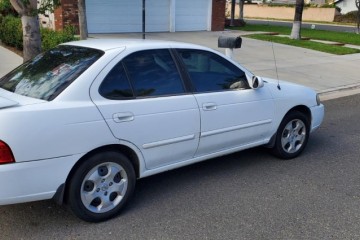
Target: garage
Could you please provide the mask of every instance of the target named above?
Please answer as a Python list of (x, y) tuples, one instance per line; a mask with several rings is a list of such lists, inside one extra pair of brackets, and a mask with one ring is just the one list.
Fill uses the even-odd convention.
[[(211, 30), (211, 24), (212, 0), (146, 0), (146, 32), (162, 32)], [(89, 33), (109, 33), (132, 32), (142, 32), (142, 0), (132, 0), (128, 1), (110, 0), (105, 1), (91, 0), (86, 0), (86, 11)]]
[(210, 30), (209, 28), (211, 24), (211, 1), (207, 0), (176, 0), (175, 15), (176, 16), (175, 23), (175, 31), (193, 31), (206, 30)]

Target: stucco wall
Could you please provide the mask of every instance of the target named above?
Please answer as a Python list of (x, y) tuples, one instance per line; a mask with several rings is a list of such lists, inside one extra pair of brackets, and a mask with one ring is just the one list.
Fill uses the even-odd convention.
[[(244, 4), (244, 18), (251, 18), (276, 19), (293, 20), (295, 12), (295, 8), (287, 7), (269, 7), (265, 5), (249, 4)], [(333, 22), (335, 15), (336, 8), (304, 8), (303, 15), (303, 21), (314, 21)], [(239, 13), (239, 8), (236, 4), (235, 14), (236, 12), (235, 17), (237, 17)], [(230, 9), (229, 5), (226, 9)]]

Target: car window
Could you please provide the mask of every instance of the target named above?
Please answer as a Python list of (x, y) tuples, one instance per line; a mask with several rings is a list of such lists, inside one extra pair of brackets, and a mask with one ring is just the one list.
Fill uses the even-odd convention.
[(110, 99), (115, 99), (113, 100), (120, 99), (133, 98), (134, 96), (131, 86), (126, 75), (125, 69), (124, 68), (122, 62), (119, 62), (109, 73), (105, 78), (101, 84), (99, 89), (99, 93), (104, 97)]
[(155, 50), (146, 50), (133, 53), (123, 59), (123, 63), (126, 68), (129, 77), (133, 86), (136, 97), (158, 96), (163, 95), (169, 95), (180, 94), (185, 92), (182, 80), (169, 50), (165, 49), (157, 49)]
[(241, 89), (245, 89), (249, 88), (245, 74), (243, 71), (230, 62), (216, 54), (207, 51), (187, 49), (177, 49), (178, 52), (182, 60), (185, 65), (192, 83), (194, 87), (196, 92), (222, 91), (226, 90)]
[(52, 100), (57, 96), (91, 65), (104, 54), (102, 51), (88, 48), (72, 46), (59, 46), (46, 52), (23, 64), (2, 78), (0, 80), (0, 87), (6, 90), (25, 96), (46, 100)]

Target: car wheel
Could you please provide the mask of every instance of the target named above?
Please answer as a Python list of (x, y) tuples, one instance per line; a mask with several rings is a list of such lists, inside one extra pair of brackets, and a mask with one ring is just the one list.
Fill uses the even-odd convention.
[(280, 125), (277, 131), (275, 146), (272, 148), (274, 154), (280, 158), (285, 159), (291, 159), (297, 157), (304, 149), (307, 143), (309, 137), (309, 133), (310, 125), (308, 117), (304, 114), (300, 112), (296, 111), (292, 111), (285, 116)]
[(128, 158), (119, 152), (112, 151), (95, 154), (84, 161), (76, 170), (68, 185), (68, 202), (71, 209), (75, 215), (84, 220), (90, 222), (100, 222), (111, 218), (117, 215), (134, 192), (136, 179), (134, 169)]

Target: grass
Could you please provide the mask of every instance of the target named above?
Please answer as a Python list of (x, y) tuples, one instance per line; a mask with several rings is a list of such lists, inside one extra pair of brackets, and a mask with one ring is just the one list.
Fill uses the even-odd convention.
[(360, 53), (360, 50), (358, 49), (349, 48), (341, 46), (337, 46), (326, 44), (304, 40), (295, 40), (284, 37), (273, 36), (260, 34), (252, 34), (254, 35), (250, 35), (244, 36), (251, 38), (266, 41), (270, 41), (283, 44), (300, 47), (314, 50), (333, 54), (340, 55), (359, 53)]
[[(313, 39), (330, 41), (343, 43), (347, 44), (360, 45), (360, 35), (356, 34), (357, 33), (339, 32), (330, 31), (311, 29), (306, 29), (302, 28), (301, 33), (302, 37), (307, 37)], [(286, 35), (290, 35), (291, 31), (290, 27), (281, 26), (259, 25), (254, 25), (246, 24), (246, 27), (232, 27), (231, 29), (246, 31), (254, 31), (273, 32), (277, 32)]]
[[(301, 47), (324, 52), (334, 54), (341, 55), (357, 53), (360, 53), (360, 50), (341, 46), (337, 46), (321, 43), (309, 41), (301, 40), (294, 40), (283, 37), (272, 36), (261, 34), (255, 34), (244, 36), (250, 38), (267, 41), (271, 41), (275, 42), (294, 46)], [(317, 40), (321, 40), (356, 45), (360, 46), (360, 35), (354, 33), (340, 32), (328, 31), (312, 29), (301, 29), (301, 36), (304, 37)], [(243, 27), (232, 27), (231, 29), (237, 30), (248, 31), (272, 32), (276, 32), (283, 35), (290, 35), (291, 31), (290, 27), (281, 26), (259, 25), (252, 25), (248, 24)]]

